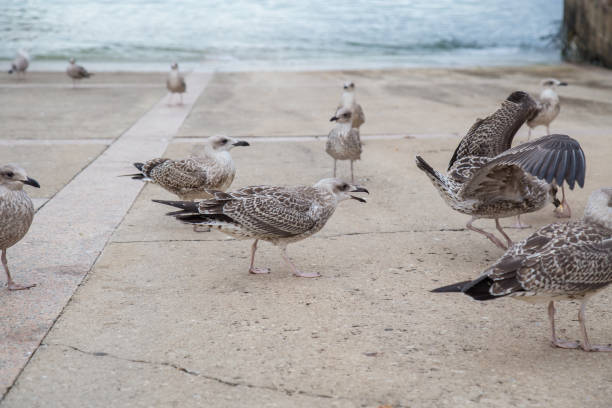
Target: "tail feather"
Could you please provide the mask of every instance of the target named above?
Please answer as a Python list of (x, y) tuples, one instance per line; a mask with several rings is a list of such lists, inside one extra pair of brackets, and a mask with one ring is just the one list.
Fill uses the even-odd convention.
[(431, 290), (432, 293), (439, 293), (458, 292), (463, 292), (463, 288), (467, 285), (471, 283), (471, 281), (463, 281), (461, 282), (460, 282), (445, 286), (441, 287)]
[(179, 208), (184, 212), (194, 213), (199, 214), (198, 207), (199, 202), (189, 201), (178, 201), (158, 200), (155, 199), (151, 201), (158, 203)]
[(192, 224), (215, 225), (219, 225), (231, 223), (235, 222), (229, 217), (225, 215), (219, 214), (206, 215), (200, 214), (185, 214), (183, 215), (176, 215), (177, 219), (185, 223)]
[(416, 158), (416, 163), (418, 168), (425, 172), (432, 177), (438, 180), (440, 183), (445, 184), (443, 179), (442, 179), (440, 174), (436, 171), (421, 157), (417, 155)]
[(490, 289), (494, 282), (489, 276), (484, 275), (472, 281), (464, 281), (434, 289), (430, 292), (437, 293), (462, 292), (476, 300), (481, 301), (495, 299), (502, 296), (496, 296), (491, 294)]

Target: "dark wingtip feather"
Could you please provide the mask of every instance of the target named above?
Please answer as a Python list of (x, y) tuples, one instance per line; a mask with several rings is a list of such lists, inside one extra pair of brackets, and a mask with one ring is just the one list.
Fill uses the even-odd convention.
[(430, 292), (435, 293), (440, 293), (463, 292), (463, 288), (468, 284), (472, 282), (470, 281), (461, 281), (463, 282), (458, 282), (453, 284), (437, 288), (430, 291)]
[(186, 201), (179, 201), (157, 200), (155, 199), (151, 201), (158, 203), (182, 209), (184, 211), (198, 213), (198, 202)]
[(140, 171), (142, 171), (144, 166), (144, 163), (136, 162), (137, 163), (133, 163), (134, 167), (135, 167)]
[(437, 174), (433, 168), (421, 157), (417, 155), (415, 159), (416, 159), (416, 163), (417, 167), (423, 171), (428, 173), (435, 177), (436, 179), (440, 179), (439, 178)]

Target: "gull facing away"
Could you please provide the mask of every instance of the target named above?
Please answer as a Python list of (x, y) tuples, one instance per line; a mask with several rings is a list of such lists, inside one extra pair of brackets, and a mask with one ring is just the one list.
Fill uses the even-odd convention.
[[(553, 346), (564, 348), (577, 348), (581, 346), (585, 351), (612, 351), (612, 347), (590, 344), (585, 323), (585, 306), (590, 297), (612, 283), (612, 188), (604, 188), (594, 192), (590, 197), (582, 220), (568, 223), (555, 223), (541, 228), (526, 239), (513, 245), (499, 260), (475, 280), (458, 283), (433, 290), (433, 292), (462, 292), (479, 301), (489, 300), (507, 296), (532, 303), (541, 303), (548, 302), (548, 313), (552, 333), (551, 342)], [(555, 313), (554, 300), (581, 300), (581, 307), (578, 315), (583, 341), (581, 345), (577, 342), (562, 341), (556, 337), (554, 317)]]
[(17, 52), (16, 58), (12, 61), (10, 70), (8, 72), (9, 74), (16, 73), (18, 77), (24, 77), (29, 64), (30, 59), (29, 54), (24, 50), (22, 49)]
[(72, 79), (73, 89), (76, 85), (76, 81), (81, 79), (88, 78), (94, 74), (87, 71), (83, 66), (76, 64), (76, 60), (72, 57), (69, 62), (69, 65), (66, 70), (67, 75)]
[(365, 116), (361, 105), (356, 102), (355, 93), (355, 84), (352, 82), (346, 82), (343, 86), (343, 92), (338, 106), (336, 110), (336, 117), (338, 110), (343, 108), (347, 108), (351, 110), (352, 116), (352, 127), (358, 129), (359, 129), (361, 125), (365, 123)]
[(198, 152), (191, 158), (179, 160), (174, 160), (166, 158), (156, 158), (143, 163), (133, 163), (140, 173), (125, 175), (137, 179), (156, 183), (166, 190), (176, 195), (182, 200), (195, 200), (213, 197), (208, 190), (218, 190), (223, 191), (227, 190), (233, 181), (236, 172), (236, 168), (229, 150), (237, 146), (249, 146), (248, 142), (224, 136), (211, 136), (205, 141), (203, 150)]
[(319, 277), (318, 273), (307, 273), (299, 271), (289, 258), (286, 252), (287, 245), (307, 238), (321, 230), (332, 215), (340, 202), (349, 199), (365, 202), (363, 198), (352, 195), (349, 193), (362, 192), (368, 193), (367, 189), (336, 179), (324, 179), (311, 186), (302, 185), (290, 187), (278, 186), (249, 186), (232, 192), (210, 191), (214, 198), (197, 202), (152, 200), (156, 202), (180, 208), (182, 211), (167, 213), (186, 223), (207, 225), (238, 239), (254, 239), (251, 249), (250, 274), (261, 274), (270, 273), (269, 269), (253, 267), (258, 240), (268, 241), (281, 249), (281, 255), (295, 276), (304, 277)]
[(337, 165), (337, 160), (350, 160), (351, 178), (351, 182), (354, 182), (353, 166), (353, 162), (360, 159), (362, 149), (362, 145), (360, 139), (359, 129), (352, 127), (352, 111), (348, 108), (340, 108), (329, 121), (336, 121), (336, 124), (329, 134), (326, 144), (326, 151), (334, 160), (334, 165), (333, 176), (336, 177)]
[(170, 94), (168, 98), (168, 105), (170, 105), (170, 101), (172, 97), (175, 93), (179, 93), (180, 100), (179, 105), (183, 104), (182, 94), (186, 92), (186, 84), (183, 75), (179, 72), (178, 68), (178, 64), (176, 62), (171, 65), (171, 69), (168, 75), (166, 83), (167, 89), (169, 90)]
[(536, 109), (527, 121), (528, 129), (528, 140), (530, 139), (532, 129), (542, 125), (546, 126), (546, 135), (550, 135), (550, 130), (549, 125), (558, 115), (560, 111), (560, 103), (558, 95), (556, 91), (557, 86), (567, 86), (568, 84), (553, 78), (547, 78), (540, 83), (543, 88), (540, 94)]
[[(528, 141), (531, 136), (531, 130), (536, 127), (542, 125), (546, 125), (546, 134), (550, 135), (550, 124), (558, 115), (560, 111), (560, 102), (556, 90), (557, 86), (567, 86), (567, 82), (562, 82), (553, 78), (548, 78), (541, 82), (543, 89), (540, 94), (536, 110), (526, 122), (529, 128), (528, 135)], [(561, 184), (562, 196), (561, 205), (555, 209), (555, 215), (559, 218), (571, 218), (571, 208), (566, 200), (564, 186)]]
[(582, 187), (584, 183), (586, 164), (584, 154), (578, 142), (566, 135), (550, 135), (510, 148), (514, 136), (536, 104), (525, 92), (514, 92), (503, 103), (501, 108), (486, 119), (477, 121), (459, 144), (450, 162), (448, 173), (444, 175), (435, 170), (418, 155), (415, 163), (430, 179), (444, 200), (455, 210), (472, 216), (466, 227), (471, 230), (482, 234), (503, 250), (508, 248), (495, 235), (473, 226), (475, 220), (481, 218), (495, 219), (496, 228), (506, 240), (508, 247), (512, 242), (500, 225), (499, 219), (539, 210), (548, 202), (558, 205), (555, 186), (550, 184), (554, 180), (559, 184), (566, 181), (572, 190), (576, 183)]
[(17, 284), (13, 281), (9, 271), (6, 253), (8, 248), (12, 247), (23, 238), (29, 229), (32, 222), (35, 211), (31, 200), (27, 194), (23, 189), (24, 184), (39, 188), (41, 187), (37, 181), (27, 176), (26, 172), (21, 167), (9, 164), (0, 166), (0, 241), (1, 259), (3, 267), (7, 277), (8, 287), (9, 290), (18, 290), (27, 289), (36, 285), (21, 285)]

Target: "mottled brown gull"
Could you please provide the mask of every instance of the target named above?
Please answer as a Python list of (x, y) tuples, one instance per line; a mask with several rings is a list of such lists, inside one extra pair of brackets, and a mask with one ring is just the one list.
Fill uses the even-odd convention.
[(232, 192), (210, 191), (214, 198), (198, 202), (153, 200), (153, 201), (182, 209), (168, 214), (186, 223), (208, 225), (238, 239), (255, 239), (251, 251), (251, 259), (249, 272), (254, 274), (269, 273), (268, 269), (254, 268), (254, 259), (258, 241), (263, 239), (279, 247), (283, 258), (289, 266), (294, 275), (301, 277), (319, 277), (318, 273), (307, 273), (299, 271), (291, 261), (286, 252), (287, 245), (307, 238), (322, 229), (332, 215), (340, 202), (351, 198), (365, 203), (365, 199), (349, 194), (356, 192), (369, 192), (364, 188), (349, 184), (338, 179), (324, 179), (311, 186), (302, 185), (290, 187), (278, 186), (250, 186)]
[(170, 104), (172, 97), (175, 93), (179, 93), (180, 100), (179, 105), (183, 104), (182, 94), (186, 92), (186, 84), (185, 80), (183, 76), (179, 71), (177, 62), (176, 62), (171, 65), (171, 69), (168, 75), (166, 83), (167, 89), (169, 90), (170, 94), (168, 98), (168, 104)]
[(31, 200), (23, 189), (23, 185), (26, 184), (39, 188), (40, 186), (37, 181), (27, 176), (26, 172), (21, 167), (9, 164), (0, 166), (0, 239), (1, 261), (7, 277), (8, 287), (9, 290), (16, 290), (27, 289), (36, 285), (33, 284), (27, 285), (17, 284), (13, 281), (9, 271), (6, 251), (11, 247), (21, 240), (27, 232), (32, 222), (35, 211)]
[(361, 125), (365, 123), (365, 116), (361, 105), (356, 102), (355, 91), (355, 84), (352, 82), (346, 82), (343, 86), (343, 92), (339, 104), (336, 109), (336, 115), (337, 111), (343, 108), (347, 108), (351, 110), (352, 116), (352, 127), (359, 129)]
[(417, 166), (428, 176), (444, 200), (455, 210), (473, 216), (465, 227), (484, 235), (500, 248), (508, 248), (494, 235), (471, 225), (475, 220), (481, 218), (495, 219), (496, 227), (509, 245), (513, 243), (500, 226), (499, 219), (540, 210), (547, 202), (559, 203), (556, 197), (556, 187), (550, 184), (554, 180), (558, 185), (566, 181), (572, 190), (576, 184), (583, 186), (586, 168), (584, 153), (577, 141), (565, 135), (550, 135), (509, 149), (513, 137), (535, 106), (533, 99), (523, 92), (514, 92), (493, 115), (476, 122), (458, 146), (450, 162), (448, 173), (444, 175), (435, 170), (420, 157), (416, 157)]
[(88, 78), (94, 74), (89, 72), (82, 66), (77, 64), (75, 58), (70, 58), (69, 65), (66, 70), (66, 74), (71, 78), (73, 83), (73, 87), (77, 86), (76, 85), (76, 81), (81, 79)]
[(28, 53), (24, 50), (19, 50), (14, 60), (12, 61), (10, 70), (7, 72), (10, 74), (15, 73), (19, 76), (17, 77), (24, 76), (29, 64), (30, 57)]
[[(592, 345), (588, 337), (585, 322), (585, 312), (586, 304), (590, 297), (612, 283), (612, 188), (605, 188), (592, 193), (586, 208), (583, 220), (569, 223), (555, 223), (541, 228), (526, 239), (513, 245), (499, 260), (475, 280), (462, 282), (436, 289), (433, 292), (462, 292), (477, 300), (489, 300), (507, 296), (533, 303), (548, 302), (548, 313), (552, 331), (551, 342), (553, 346), (564, 348), (577, 348), (581, 346), (586, 351), (612, 351), (612, 347)], [(554, 316), (555, 312), (554, 300), (581, 300), (581, 307), (578, 315), (583, 341), (581, 345), (577, 342), (562, 341), (556, 337)]]
[(348, 108), (342, 108), (337, 111), (335, 116), (330, 119), (330, 121), (336, 121), (336, 124), (329, 134), (326, 144), (326, 151), (334, 160), (334, 165), (333, 176), (336, 177), (337, 165), (337, 160), (350, 160), (351, 178), (351, 182), (354, 182), (353, 162), (360, 159), (362, 149), (362, 145), (360, 139), (359, 129), (352, 127), (352, 111)]

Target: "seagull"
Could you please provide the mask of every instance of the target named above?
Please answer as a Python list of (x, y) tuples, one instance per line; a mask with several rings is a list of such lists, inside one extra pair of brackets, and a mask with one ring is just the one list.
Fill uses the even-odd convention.
[(455, 210), (472, 216), (466, 227), (471, 230), (482, 234), (503, 250), (508, 248), (495, 235), (473, 226), (475, 220), (481, 218), (495, 218), (496, 228), (506, 240), (509, 246), (512, 242), (499, 223), (500, 218), (532, 212), (540, 209), (548, 202), (559, 205), (556, 195), (556, 187), (550, 183), (554, 180), (560, 185), (565, 180), (573, 190), (575, 184), (584, 185), (586, 163), (583, 151), (578, 142), (566, 135), (550, 135), (520, 145), (510, 149), (513, 137), (535, 105), (533, 99), (525, 92), (513, 92), (503, 103), (500, 109), (485, 119), (478, 120), (459, 144), (450, 162), (448, 173), (444, 175), (435, 170), (420, 156), (416, 156), (416, 164), (430, 179), (445, 201)]
[(94, 74), (89, 72), (85, 68), (77, 64), (75, 58), (70, 58), (69, 65), (66, 70), (67, 75), (72, 79), (73, 85), (73, 89), (76, 85), (76, 80), (80, 80), (84, 78), (88, 78)]
[[(546, 134), (549, 135), (550, 131), (549, 125), (558, 115), (560, 111), (560, 105), (559, 98), (556, 92), (557, 86), (567, 86), (568, 84), (553, 78), (548, 78), (541, 82), (543, 89), (540, 94), (536, 109), (527, 121), (529, 129), (528, 134), (528, 141), (531, 136), (531, 130), (536, 127), (542, 125), (546, 125)], [(562, 196), (561, 205), (555, 209), (555, 215), (559, 218), (571, 218), (571, 208), (566, 200), (564, 186), (561, 184)]]
[(214, 198), (198, 202), (153, 200), (153, 201), (182, 209), (169, 214), (186, 223), (207, 225), (238, 239), (254, 239), (251, 249), (250, 274), (268, 274), (270, 269), (253, 267), (258, 240), (268, 241), (281, 249), (281, 255), (295, 276), (302, 277), (319, 277), (318, 273), (308, 273), (299, 271), (289, 258), (286, 252), (287, 245), (307, 238), (322, 229), (333, 213), (340, 202), (349, 199), (365, 202), (363, 198), (349, 194), (359, 192), (369, 193), (365, 188), (347, 183), (338, 179), (332, 178), (321, 180), (312, 186), (301, 185), (292, 187), (274, 186), (251, 186), (227, 193), (219, 191), (208, 191)]
[(359, 129), (362, 124), (365, 123), (365, 116), (361, 105), (356, 102), (355, 95), (355, 84), (352, 82), (346, 82), (343, 86), (343, 92), (338, 106), (336, 110), (336, 117), (337, 115), (337, 111), (343, 108), (347, 108), (351, 110), (352, 116), (352, 127), (358, 129)]
[(166, 83), (167, 88), (170, 92), (170, 95), (168, 99), (168, 105), (174, 93), (179, 93), (180, 101), (179, 105), (183, 105), (182, 94), (186, 92), (186, 84), (183, 75), (179, 72), (178, 68), (178, 64), (176, 62), (171, 65), (171, 70), (168, 75)]
[(543, 79), (541, 83), (543, 89), (540, 94), (536, 109), (528, 119), (527, 124), (529, 128), (528, 135), (528, 141), (531, 136), (531, 130), (536, 127), (542, 125), (546, 125), (546, 134), (549, 135), (550, 131), (549, 125), (558, 115), (560, 111), (560, 105), (559, 98), (556, 92), (557, 86), (567, 86), (568, 84), (553, 78)]
[(362, 145), (360, 139), (359, 129), (352, 126), (352, 111), (348, 108), (340, 108), (329, 121), (336, 121), (336, 126), (329, 132), (326, 147), (326, 151), (334, 160), (334, 167), (333, 176), (336, 177), (337, 160), (350, 160), (351, 176), (351, 182), (354, 182), (353, 163), (355, 160), (359, 160), (362, 150)]
[(8, 248), (10, 248), (22, 239), (28, 231), (33, 219), (35, 211), (31, 200), (27, 194), (23, 189), (24, 184), (39, 188), (41, 187), (37, 181), (27, 176), (26, 172), (20, 166), (8, 164), (0, 166), (0, 239), (1, 261), (7, 276), (8, 290), (21, 290), (33, 287), (36, 284), (26, 285), (17, 284), (13, 281), (9, 271), (6, 253)]
[(585, 323), (585, 306), (590, 297), (612, 283), (612, 188), (603, 188), (591, 194), (582, 220), (568, 223), (554, 223), (541, 228), (526, 239), (513, 245), (496, 263), (486, 270), (475, 280), (458, 283), (433, 290), (433, 292), (462, 292), (477, 300), (489, 300), (507, 296), (532, 303), (548, 302), (548, 313), (552, 333), (551, 342), (553, 346), (564, 348), (580, 348), (580, 343), (559, 340), (556, 336), (554, 316), (555, 312), (554, 301), (575, 299), (582, 301), (578, 316), (583, 340), (581, 345), (584, 351), (612, 351), (612, 347), (590, 344)]
[(228, 137), (215, 135), (208, 138), (204, 144), (204, 150), (187, 159), (175, 160), (164, 158), (156, 158), (143, 163), (133, 163), (140, 173), (124, 175), (140, 180), (153, 182), (170, 192), (176, 195), (182, 200), (193, 200), (211, 198), (210, 190), (226, 191), (235, 178), (236, 168), (229, 150), (237, 146), (249, 146), (248, 142)]
[(11, 62), (11, 68), (7, 73), (11, 74), (15, 72), (19, 76), (25, 76), (25, 73), (29, 65), (30, 58), (28, 53), (22, 49), (17, 52), (15, 59)]

